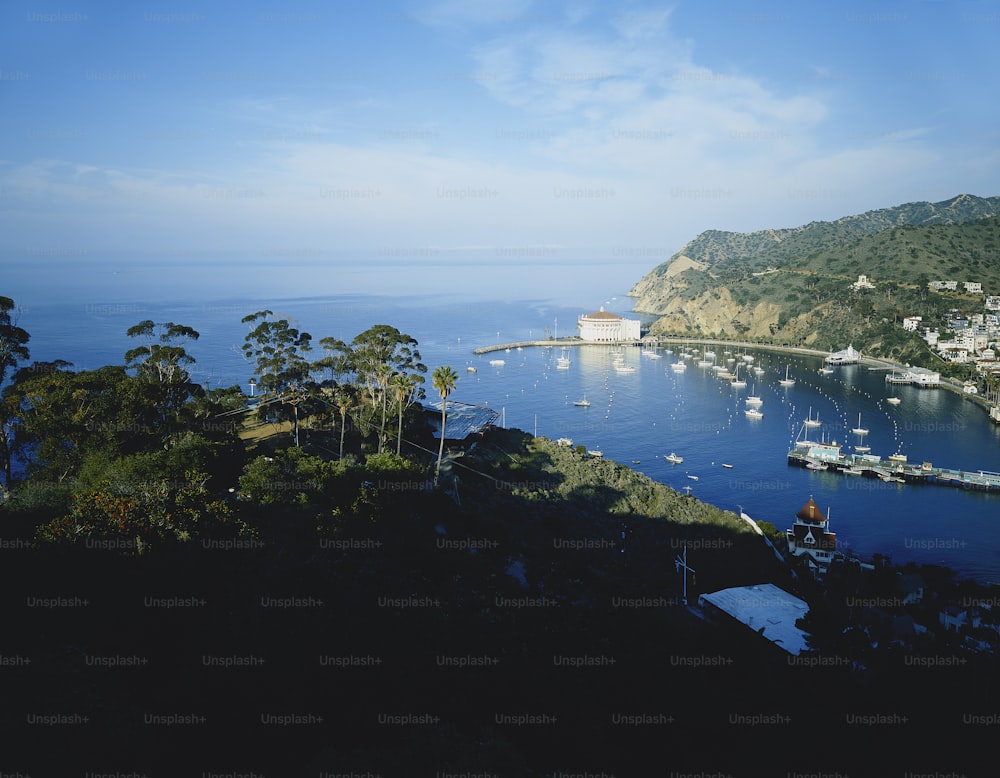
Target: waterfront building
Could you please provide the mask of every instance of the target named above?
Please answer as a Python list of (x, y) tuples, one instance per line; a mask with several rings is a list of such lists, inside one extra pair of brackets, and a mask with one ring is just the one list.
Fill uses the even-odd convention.
[(582, 340), (593, 342), (607, 342), (638, 341), (641, 337), (639, 320), (626, 319), (619, 315), (604, 311), (603, 305), (598, 312), (581, 315), (578, 321), (579, 335)]
[(790, 554), (798, 557), (805, 556), (810, 567), (816, 572), (825, 572), (833, 559), (836, 549), (836, 534), (829, 531), (829, 520), (821, 511), (811, 497), (797, 514), (792, 528), (786, 530), (786, 538)]
[(833, 364), (842, 365), (859, 363), (861, 359), (861, 354), (850, 344), (847, 349), (832, 353), (825, 358), (826, 364)]

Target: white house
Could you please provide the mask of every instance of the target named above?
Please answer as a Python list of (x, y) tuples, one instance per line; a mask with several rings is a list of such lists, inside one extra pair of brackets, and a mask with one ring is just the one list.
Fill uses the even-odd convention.
[(579, 335), (582, 340), (596, 342), (638, 341), (641, 337), (639, 320), (626, 319), (619, 315), (604, 311), (603, 305), (598, 312), (581, 315), (578, 320)]
[(874, 289), (875, 285), (868, 279), (866, 275), (862, 274), (858, 276), (858, 280), (852, 284), (852, 288), (857, 290), (864, 289)]
[(964, 287), (966, 292), (972, 294), (983, 294), (982, 284), (978, 282), (964, 282)]
[(905, 331), (917, 331), (919, 323), (923, 320), (921, 316), (911, 316), (903, 318), (902, 326)]

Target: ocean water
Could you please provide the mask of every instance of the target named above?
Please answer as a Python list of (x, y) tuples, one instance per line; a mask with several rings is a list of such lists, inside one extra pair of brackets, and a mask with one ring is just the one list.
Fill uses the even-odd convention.
[[(376, 323), (390, 324), (415, 338), (427, 367), (449, 364), (460, 374), (453, 400), (490, 406), (502, 414), (502, 423), (554, 439), (566, 437), (704, 501), (786, 528), (810, 496), (828, 513), (839, 544), (865, 556), (888, 554), (894, 561), (944, 564), (983, 582), (1000, 581), (1000, 496), (942, 486), (892, 484), (788, 466), (786, 455), (808, 414), (822, 421), (809, 435), (852, 446), (859, 413), (873, 452), (883, 456), (902, 451), (913, 462), (930, 461), (939, 466), (1000, 472), (1000, 427), (990, 424), (981, 408), (948, 391), (886, 386), (883, 373), (847, 365), (826, 376), (817, 373), (822, 360), (761, 350), (747, 352), (765, 372), (737, 390), (690, 360), (684, 374), (671, 370), (676, 352), (652, 360), (635, 347), (621, 349), (634, 374), (615, 372), (611, 347), (529, 348), (476, 356), (475, 347), (575, 333), (576, 317), (599, 307), (626, 315), (631, 307), (626, 291), (648, 268), (648, 262), (622, 266), (582, 262), (571, 268), (545, 262), (405, 265), (395, 261), (348, 268), (309, 261), (260, 268), (225, 262), (134, 265), (90, 262), (85, 273), (73, 259), (7, 276), (0, 291), (20, 304), (19, 324), (30, 332), (32, 359), (66, 359), (82, 370), (120, 362), (133, 343), (124, 331), (142, 319), (186, 324), (202, 334), (188, 349), (197, 360), (193, 376), (206, 387), (246, 385), (253, 372), (238, 350), (248, 330), (240, 318), (265, 307), (318, 339), (329, 335), (346, 341)], [(763, 399), (761, 420), (746, 418), (744, 398), (753, 392)], [(797, 383), (788, 389), (777, 385), (787, 366)], [(685, 459), (676, 466), (663, 459), (672, 451)], [(556, 358), (569, 357), (569, 370), (556, 369)], [(897, 407), (884, 402), (890, 392), (903, 399)], [(504, 359), (504, 366), (490, 366), (490, 359)], [(585, 396), (590, 407), (572, 405)]]

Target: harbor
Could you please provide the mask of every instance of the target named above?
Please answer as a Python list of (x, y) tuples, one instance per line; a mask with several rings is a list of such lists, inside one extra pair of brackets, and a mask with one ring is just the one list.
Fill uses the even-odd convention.
[(938, 484), (972, 490), (1000, 491), (1000, 473), (985, 471), (971, 471), (934, 467), (932, 462), (910, 463), (905, 455), (897, 454), (885, 458), (871, 453), (844, 453), (841, 446), (836, 443), (817, 442), (804, 439), (796, 442), (795, 447), (788, 452), (788, 463), (816, 471), (822, 471), (857, 477), (877, 478), (885, 482)]

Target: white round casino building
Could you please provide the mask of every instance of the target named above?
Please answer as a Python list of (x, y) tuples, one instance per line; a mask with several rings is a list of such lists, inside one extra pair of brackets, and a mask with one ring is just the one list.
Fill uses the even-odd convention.
[(599, 342), (636, 341), (641, 337), (639, 320), (626, 319), (619, 315), (604, 311), (603, 305), (598, 312), (581, 315), (578, 320), (579, 335), (582, 340)]

